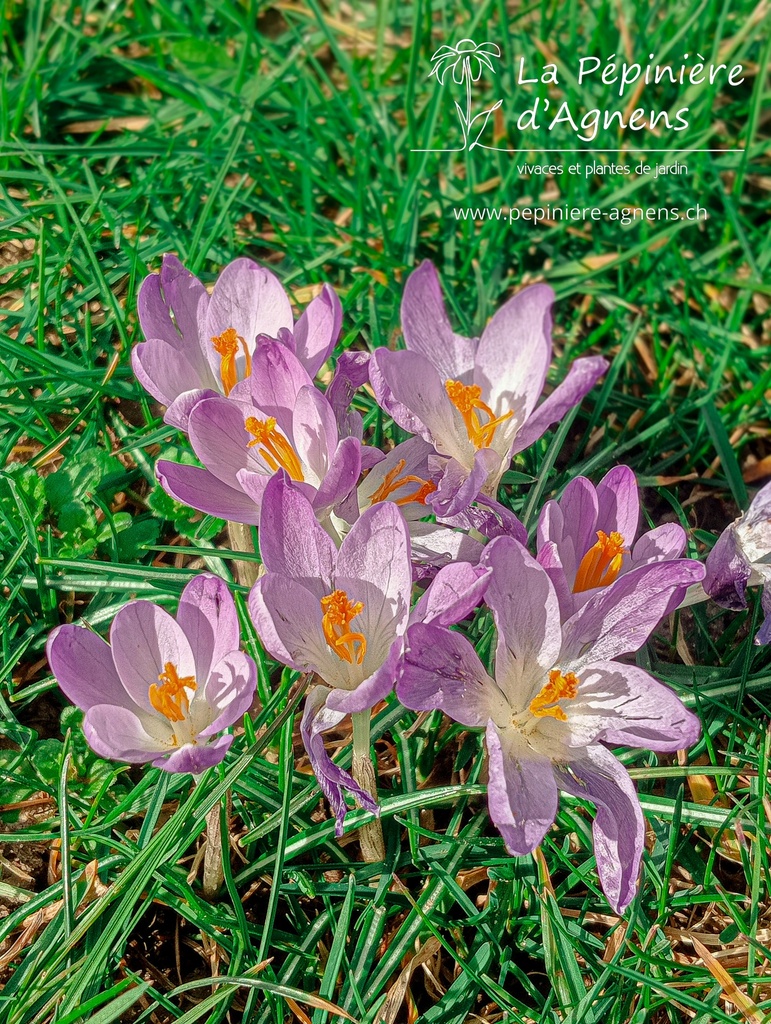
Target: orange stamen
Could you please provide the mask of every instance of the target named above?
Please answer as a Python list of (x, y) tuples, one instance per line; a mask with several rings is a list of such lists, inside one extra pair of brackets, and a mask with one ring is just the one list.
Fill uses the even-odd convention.
[(415, 502), (424, 504), (428, 495), (436, 490), (436, 484), (414, 475), (400, 476), (406, 465), (406, 460), (401, 459), (386, 475), (382, 483), (373, 494), (370, 500), (371, 505), (387, 500), (392, 493), (408, 483), (414, 483), (421, 485), (414, 491), (394, 501), (397, 506), (402, 506)]
[(362, 664), (366, 653), (366, 638), (362, 633), (352, 632), (349, 628), (351, 620), (364, 610), (364, 604), (360, 602), (351, 602), (345, 591), (339, 589), (321, 599), (321, 606), (324, 613), (322, 620), (322, 628), (326, 642), (339, 657), (350, 664)]
[(529, 706), (530, 713), (537, 718), (544, 717), (552, 717), (560, 721), (567, 721), (567, 716), (557, 702), (561, 700), (570, 700), (576, 697), (579, 683), (578, 679), (574, 673), (570, 672), (563, 676), (557, 668), (549, 672), (549, 680), (531, 702)]
[(251, 373), (251, 356), (244, 338), (237, 334), (235, 328), (229, 327), (220, 335), (211, 337), (211, 342), (215, 350), (221, 357), (220, 375), (226, 397), (237, 382), (237, 373), (236, 360), (239, 344), (243, 349), (246, 363), (245, 370), (245, 377), (249, 377)]
[(245, 427), (248, 432), (254, 435), (254, 440), (247, 442), (247, 447), (259, 446), (258, 452), (274, 472), (281, 468), (285, 470), (293, 480), (300, 482), (304, 480), (301, 463), (298, 456), (285, 437), (277, 429), (275, 418), (271, 417), (261, 420), (255, 417), (248, 417), (245, 421)]
[[(481, 400), (481, 387), (477, 385), (465, 385), (455, 380), (446, 380), (445, 387), (450, 400), (462, 416), (470, 441), (476, 449), (491, 447), (495, 431), (499, 425), (513, 416), (512, 410), (496, 418), (490, 407)], [(482, 423), (478, 413), (482, 413), (489, 418), (487, 422)]]
[(595, 588), (607, 586), (615, 581), (622, 567), (623, 556), (626, 551), (621, 534), (615, 531), (608, 535), (601, 531), (597, 531), (597, 543), (590, 548), (583, 557), (577, 571), (573, 589), (574, 594)]
[(165, 662), (164, 671), (157, 677), (161, 685), (151, 684), (147, 693), (152, 707), (172, 722), (179, 722), (184, 720), (189, 710), (189, 699), (185, 688), (195, 691), (197, 687), (195, 677), (179, 677), (176, 666), (170, 662)]

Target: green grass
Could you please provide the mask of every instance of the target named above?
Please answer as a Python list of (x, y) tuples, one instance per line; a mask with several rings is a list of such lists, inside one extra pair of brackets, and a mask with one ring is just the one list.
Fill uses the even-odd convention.
[[(57, 623), (83, 618), (103, 631), (123, 602), (139, 594), (172, 606), (188, 578), (203, 565), (229, 576), (221, 523), (176, 506), (154, 487), (154, 459), (185, 446), (133, 379), (128, 352), (139, 337), (135, 312), (137, 285), (169, 250), (210, 282), (224, 263), (242, 253), (270, 263), (291, 290), (330, 280), (345, 304), (342, 346), (393, 344), (404, 277), (422, 257), (438, 263), (458, 328), (472, 334), (519, 281), (545, 277), (557, 289), (555, 382), (577, 355), (591, 351), (612, 357), (612, 370), (569, 422), (515, 462), (506, 500), (533, 525), (542, 502), (580, 472), (595, 478), (622, 460), (638, 471), (651, 523), (676, 518), (690, 530), (690, 552), (701, 556), (755, 486), (752, 464), (770, 456), (768, 333), (771, 182), (766, 117), (769, 32), (754, 3), (542, 3), (514, 9), (502, 2), (260, 3), (135, 1), (133, 5), (5, 0), (0, 84), (0, 200), (3, 216), (0, 346), (0, 544), (2, 548), (0, 712), (1, 906), (2, 1018), (13, 1024), (250, 1020), (265, 1024), (293, 1019), (288, 999), (327, 998), (358, 1020), (463, 1024), (466, 1020), (625, 1023), (736, 1020), (736, 1011), (690, 941), (699, 937), (762, 1016), (771, 1009), (768, 779), (771, 660), (750, 642), (761, 613), (755, 595), (742, 615), (704, 605), (667, 624), (637, 658), (699, 712), (705, 734), (684, 765), (638, 751), (622, 755), (639, 785), (651, 831), (639, 898), (619, 923), (598, 890), (587, 809), (567, 798), (538, 858), (510, 859), (486, 817), (480, 741), (435, 713), (419, 720), (390, 701), (374, 717), (387, 852), (385, 866), (361, 864), (355, 837), (338, 845), (292, 725), (293, 678), (266, 661), (244, 614), (248, 648), (260, 662), (263, 711), (222, 768), (193, 790), (189, 780), (105, 763), (90, 753), (43, 660), (45, 637)], [(460, 142), (452, 102), (461, 92), (426, 79), (435, 48), (466, 36), (497, 41), (504, 51), (498, 73), (476, 96), (520, 103), (511, 68), (521, 54), (533, 68), (541, 40), (556, 54), (566, 99), (586, 107), (612, 103), (597, 87), (579, 93), (569, 74), (578, 54), (622, 52), (627, 29), (639, 51), (675, 61), (684, 50), (748, 67), (745, 85), (717, 96), (708, 88), (690, 90), (688, 145), (745, 152), (686, 154), (687, 176), (558, 176), (559, 201), (577, 206), (704, 205), (708, 221), (580, 227), (457, 221), (452, 209), (537, 201), (545, 182), (520, 176), (511, 155), (482, 151), (436, 155), (411, 150)], [(221, 898), (206, 904), (189, 873), (205, 814), (232, 791), (234, 854)], [(360, 406), (377, 442), (392, 430), (364, 395)], [(526, 140), (534, 149), (575, 143), (543, 132)], [(303, 1007), (315, 1024), (336, 1019), (317, 1001)], [(471, 633), (483, 653), (491, 640), (481, 619)], [(683, 97), (673, 88), (656, 102), (677, 108)], [(351, 756), (343, 733), (340, 763)]]

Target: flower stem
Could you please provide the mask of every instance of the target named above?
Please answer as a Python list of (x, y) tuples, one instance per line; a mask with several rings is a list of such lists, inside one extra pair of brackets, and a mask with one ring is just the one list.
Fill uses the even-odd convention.
[[(223, 848), (221, 826), (221, 802), (217, 801), (207, 814), (205, 820), (206, 825), (202, 885), (203, 894), (206, 899), (214, 899), (224, 880), (223, 861)], [(226, 821), (229, 820), (231, 809), (231, 798), (229, 790), (225, 797), (225, 803)], [(196, 784), (200, 781), (200, 776), (193, 776)]]
[[(250, 553), (255, 553), (252, 537), (251, 526), (231, 521), (228, 525), (229, 542), (232, 550)], [(246, 561), (236, 560), (234, 564), (238, 583), (251, 588), (264, 571), (263, 566), (255, 561)]]
[[(370, 709), (352, 714), (353, 735), (352, 776), (359, 786), (377, 800), (377, 781), (371, 753), (370, 728)], [(375, 863), (385, 860), (385, 849), (381, 821), (376, 819), (358, 829), (363, 859), (368, 863)]]

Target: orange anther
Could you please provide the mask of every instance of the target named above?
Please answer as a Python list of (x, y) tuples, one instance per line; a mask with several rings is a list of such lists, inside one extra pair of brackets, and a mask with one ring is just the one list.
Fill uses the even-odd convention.
[(436, 484), (414, 475), (409, 474), (401, 476), (407, 462), (402, 458), (386, 475), (382, 483), (373, 494), (370, 500), (371, 505), (387, 500), (392, 493), (408, 483), (415, 483), (420, 486), (414, 491), (395, 500), (396, 506), (402, 506), (415, 502), (424, 504), (428, 495), (436, 490)]
[(245, 370), (245, 377), (249, 377), (251, 373), (251, 356), (244, 338), (237, 334), (235, 328), (229, 327), (220, 335), (211, 337), (211, 342), (215, 350), (221, 356), (220, 375), (226, 397), (238, 381), (236, 361), (239, 345), (243, 348), (246, 363)]
[(254, 436), (254, 440), (247, 442), (247, 447), (260, 446), (258, 452), (273, 471), (283, 468), (293, 480), (300, 482), (304, 480), (301, 463), (295, 451), (285, 437), (278, 431), (275, 418), (271, 417), (261, 420), (255, 417), (248, 417), (245, 421), (245, 429)]
[(349, 627), (352, 619), (364, 610), (364, 604), (360, 602), (351, 602), (344, 590), (337, 589), (320, 600), (323, 612), (322, 627), (326, 642), (341, 659), (349, 663), (361, 665), (366, 653), (366, 637), (361, 633), (350, 631)]
[(172, 722), (179, 722), (184, 720), (189, 710), (189, 699), (185, 689), (195, 691), (197, 687), (195, 677), (179, 677), (176, 666), (170, 662), (165, 662), (164, 671), (157, 677), (161, 685), (151, 684), (148, 693), (150, 702), (154, 708)]
[(626, 551), (621, 534), (615, 531), (608, 535), (601, 531), (597, 531), (598, 541), (584, 555), (578, 568), (573, 588), (574, 594), (595, 588), (607, 586), (615, 581), (622, 567), (623, 556)]
[(536, 717), (552, 717), (561, 721), (567, 720), (567, 716), (557, 702), (561, 700), (570, 700), (576, 698), (579, 681), (575, 674), (570, 671), (563, 676), (558, 669), (550, 670), (548, 681), (530, 703), (529, 708), (530, 713)]
[[(513, 416), (514, 412), (510, 411), (496, 418), (490, 407), (481, 400), (481, 387), (477, 385), (465, 385), (455, 380), (446, 380), (445, 389), (452, 403), (460, 413), (466, 427), (469, 439), (476, 449), (491, 447), (494, 435), (498, 426)], [(485, 423), (480, 420), (480, 412), (489, 418)]]

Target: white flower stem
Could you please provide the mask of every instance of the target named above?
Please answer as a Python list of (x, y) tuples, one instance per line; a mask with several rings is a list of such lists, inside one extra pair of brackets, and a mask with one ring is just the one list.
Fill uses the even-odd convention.
[[(224, 880), (223, 861), (223, 847), (221, 825), (221, 801), (217, 801), (207, 814), (205, 820), (206, 825), (202, 885), (203, 896), (207, 899), (213, 899), (218, 892)], [(226, 821), (230, 819), (231, 807), (231, 796), (229, 790), (225, 796)], [(200, 776), (193, 775), (196, 786), (200, 781)], [(229, 845), (225, 854), (229, 856)]]
[[(377, 781), (372, 759), (370, 735), (370, 709), (352, 714), (353, 734), (352, 776), (359, 786), (377, 800)], [(381, 822), (376, 820), (359, 828), (359, 838), (364, 862), (375, 863), (385, 860), (385, 848)]]
[[(232, 550), (254, 553), (255, 551), (252, 539), (251, 526), (231, 521), (228, 525), (229, 542)], [(262, 565), (255, 561), (244, 561), (238, 560), (233, 563), (235, 568), (238, 583), (251, 588), (264, 571)]]

